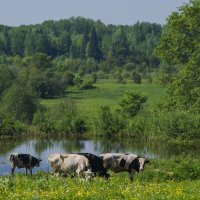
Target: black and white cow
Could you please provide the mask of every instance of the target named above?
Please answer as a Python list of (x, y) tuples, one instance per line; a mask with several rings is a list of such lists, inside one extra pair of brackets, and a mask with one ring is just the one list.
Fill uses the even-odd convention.
[(42, 160), (34, 157), (29, 154), (13, 153), (15, 154), (11, 154), (9, 159), (10, 161), (11, 169), (11, 173), (14, 174), (15, 167), (22, 168), (26, 168), (26, 176), (27, 174), (27, 169), (29, 169), (31, 176), (32, 174), (32, 169), (35, 167), (39, 167), (39, 165)]
[(124, 172), (128, 172), (130, 177), (130, 180), (133, 181), (133, 177), (135, 172), (139, 172), (144, 170), (144, 165), (150, 161), (146, 159), (134, 154), (116, 153), (104, 153), (106, 154), (101, 154), (100, 157), (103, 161), (103, 165), (106, 170), (110, 169), (116, 173), (126, 171)]

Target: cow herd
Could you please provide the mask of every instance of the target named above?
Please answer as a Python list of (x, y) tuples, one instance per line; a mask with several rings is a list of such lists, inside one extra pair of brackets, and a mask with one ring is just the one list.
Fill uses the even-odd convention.
[[(52, 173), (57, 174), (61, 176), (66, 177), (70, 175), (72, 176), (77, 175), (79, 178), (90, 179), (96, 176), (104, 177), (104, 178), (108, 179), (110, 175), (108, 173), (108, 169), (116, 173), (120, 172), (124, 172), (124, 171), (129, 173), (130, 180), (133, 181), (133, 177), (135, 172), (139, 172), (144, 170), (144, 165), (150, 161), (135, 154), (117, 153), (105, 153), (98, 156), (94, 155), (90, 153), (66, 153), (62, 154), (58, 153), (53, 153), (48, 156), (48, 163), (50, 164)], [(29, 154), (22, 154), (16, 153), (10, 155), (11, 174), (14, 174), (15, 167), (22, 168), (26, 168), (26, 176), (27, 174), (27, 170), (29, 170), (32, 176), (32, 169), (35, 167), (39, 167), (39, 165), (42, 160), (35, 157)]]

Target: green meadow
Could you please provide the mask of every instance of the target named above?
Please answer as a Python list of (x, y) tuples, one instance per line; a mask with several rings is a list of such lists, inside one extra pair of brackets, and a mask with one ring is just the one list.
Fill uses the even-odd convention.
[(164, 96), (165, 92), (164, 88), (158, 85), (154, 84), (147, 83), (145, 82), (141, 84), (136, 84), (131, 81), (127, 81), (126, 84), (117, 83), (116, 80), (110, 80), (104, 79), (106, 80), (98, 80), (96, 84), (94, 84), (95, 89), (85, 90), (80, 90), (76, 87), (72, 87), (68, 88), (64, 97), (49, 99), (42, 100), (43, 104), (52, 109), (61, 102), (65, 100), (66, 98), (70, 98), (74, 100), (77, 106), (78, 111), (81, 116), (89, 120), (89, 121), (96, 116), (97, 116), (98, 110), (101, 105), (106, 105), (110, 106), (114, 110), (119, 108), (119, 103), (121, 95), (125, 92), (128, 91), (140, 92), (141, 93), (147, 95), (148, 99), (147, 101), (146, 108), (150, 109), (152, 107)]
[(13, 177), (0, 177), (0, 199), (9, 200), (13, 199), (34, 200), (67, 199), (74, 199), (79, 200), (83, 199), (106, 200), (159, 200), (163, 199), (178, 200), (189, 200), (191, 199), (198, 200), (200, 195), (200, 189), (199, 191), (200, 184), (200, 180), (192, 181), (188, 180), (184, 181), (175, 181), (171, 180), (163, 182), (159, 182), (155, 180), (149, 181), (141, 181), (136, 179), (132, 184), (125, 173), (118, 174), (110, 178), (110, 180), (108, 181), (98, 177), (91, 181), (80, 180), (77, 178), (72, 179), (68, 178), (64, 179), (62, 178), (56, 177), (43, 173), (37, 173), (31, 177), (20, 174)]

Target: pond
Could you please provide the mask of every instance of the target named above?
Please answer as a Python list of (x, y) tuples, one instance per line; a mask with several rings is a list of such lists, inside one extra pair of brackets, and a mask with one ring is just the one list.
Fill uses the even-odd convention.
[[(119, 152), (134, 153), (145, 157), (152, 158), (168, 158), (175, 155), (181, 155), (179, 154), (198, 156), (200, 155), (200, 149), (198, 144), (175, 144), (164, 142), (152, 141), (148, 141), (144, 139), (136, 139), (124, 138), (119, 140), (115, 139), (110, 139), (106, 138), (96, 139), (71, 138), (67, 137), (44, 137), (42, 138), (14, 138), (0, 139), (0, 175), (2, 175), (10, 173), (10, 167), (9, 158), (10, 154), (15, 152), (20, 153), (28, 153), (42, 159), (41, 166), (38, 168), (34, 168), (33, 172), (40, 170), (45, 171), (50, 171), (50, 167), (47, 162), (48, 155), (52, 153), (81, 152), (86, 152), (98, 155), (102, 153), (111, 152)], [(24, 173), (24, 169), (17, 169), (16, 172)]]

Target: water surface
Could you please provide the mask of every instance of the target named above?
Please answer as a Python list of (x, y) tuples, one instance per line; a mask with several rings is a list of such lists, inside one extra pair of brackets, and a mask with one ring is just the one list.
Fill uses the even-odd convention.
[[(102, 153), (111, 152), (120, 152), (133, 153), (141, 155), (150, 158), (166, 158), (182, 154), (188, 155), (199, 156), (200, 154), (200, 150), (199, 145), (191, 144), (179, 145), (170, 143), (153, 141), (149, 141), (142, 139), (134, 139), (126, 138), (118, 140), (116, 139), (82, 139), (78, 138), (58, 137), (46, 137), (44, 138), (28, 138), (24, 139), (22, 138), (18, 138), (0, 139), (0, 175), (2, 175), (10, 173), (10, 165), (8, 160), (11, 153), (17, 152), (18, 153), (28, 153), (42, 159), (41, 166), (38, 168), (34, 168), (33, 172), (34, 171), (42, 170), (43, 171), (50, 171), (50, 167), (47, 162), (47, 158), (49, 154), (53, 153), (80, 152), (87, 152), (98, 155)], [(17, 169), (16, 172), (24, 173), (24, 169)]]

